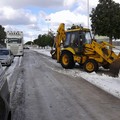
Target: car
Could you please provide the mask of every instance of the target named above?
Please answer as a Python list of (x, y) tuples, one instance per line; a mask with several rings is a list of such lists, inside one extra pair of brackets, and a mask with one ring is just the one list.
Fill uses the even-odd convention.
[(0, 65), (0, 120), (11, 120), (11, 115), (10, 100), (10, 95), (7, 79), (5, 73), (5, 72), (2, 67), (1, 62)]
[(8, 67), (12, 64), (14, 60), (14, 56), (12, 52), (10, 52), (12, 51), (6, 48), (0, 48), (0, 61), (3, 67), (4, 66), (8, 66)]
[(29, 49), (29, 47), (25, 46), (24, 45), (24, 49)]

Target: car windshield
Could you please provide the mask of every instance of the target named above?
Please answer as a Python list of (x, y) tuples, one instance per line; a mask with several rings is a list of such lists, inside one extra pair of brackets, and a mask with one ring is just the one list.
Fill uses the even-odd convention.
[(0, 55), (8, 55), (9, 53), (9, 51), (7, 50), (0, 50)]
[(17, 38), (9, 38), (7, 42), (10, 43), (22, 43), (22, 40)]

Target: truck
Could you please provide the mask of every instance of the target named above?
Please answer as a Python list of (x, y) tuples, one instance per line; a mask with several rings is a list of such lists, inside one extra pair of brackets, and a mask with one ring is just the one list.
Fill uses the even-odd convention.
[(96, 73), (98, 70), (100, 66), (101, 68), (101, 66), (105, 69), (109, 69), (113, 75), (114, 72), (114, 76), (118, 76), (119, 71), (120, 67), (120, 54), (117, 55), (115, 52), (108, 48), (111, 47), (115, 47), (107, 42), (103, 41), (99, 43), (94, 39), (92, 37), (90, 29), (82, 27), (82, 26), (75, 25), (70, 28), (66, 30), (65, 29), (65, 24), (63, 23), (61, 23), (58, 28), (57, 33), (57, 34), (54, 41), (55, 43), (55, 49), (52, 49), (50, 53), (51, 53), (52, 58), (56, 59), (58, 63), (60, 63), (61, 64), (63, 68), (68, 69), (74, 68), (76, 62), (77, 63), (87, 72), (90, 73), (95, 71)]
[(6, 47), (11, 50), (14, 56), (23, 56), (24, 55), (23, 44), (23, 32), (21, 31), (7, 31), (6, 34)]

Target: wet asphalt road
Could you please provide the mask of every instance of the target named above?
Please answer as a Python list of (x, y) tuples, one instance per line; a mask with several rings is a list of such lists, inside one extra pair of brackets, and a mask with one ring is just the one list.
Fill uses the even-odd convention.
[[(120, 120), (120, 100), (108, 94), (84, 80), (84, 79), (70, 76), (57, 72), (57, 69), (62, 70), (63, 68), (57, 64), (52, 63), (50, 58), (42, 55), (36, 52), (30, 50), (26, 50), (25, 53), (24, 57), (23, 57), (21, 66), (17, 68), (11, 78), (15, 82), (15, 86), (11, 94), (12, 94), (11, 99), (11, 106), (13, 115), (12, 120)], [(56, 70), (55, 72), (53, 69), (54, 67)]]

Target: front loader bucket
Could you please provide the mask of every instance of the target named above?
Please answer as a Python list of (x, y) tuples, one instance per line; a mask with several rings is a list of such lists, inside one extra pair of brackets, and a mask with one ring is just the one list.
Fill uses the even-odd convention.
[(119, 76), (120, 66), (120, 58), (117, 59), (111, 63), (110, 68), (110, 72), (113, 77), (118, 77)]
[(56, 50), (51, 50), (50, 53), (53, 59), (57, 59)]

